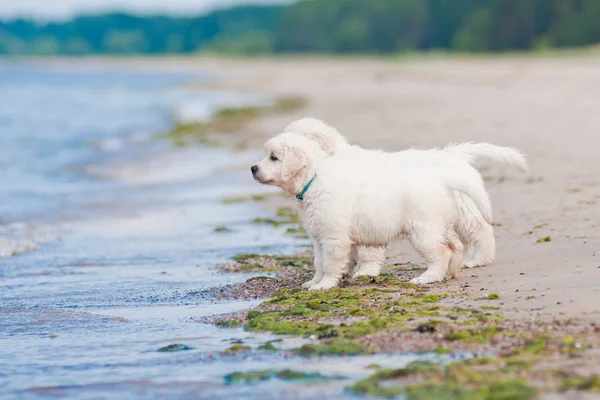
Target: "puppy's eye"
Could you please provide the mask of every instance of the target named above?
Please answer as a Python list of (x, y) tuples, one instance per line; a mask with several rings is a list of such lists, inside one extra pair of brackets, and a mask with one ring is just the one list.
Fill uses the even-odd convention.
[(271, 154), (270, 158), (272, 161), (276, 161), (279, 159), (273, 154)]

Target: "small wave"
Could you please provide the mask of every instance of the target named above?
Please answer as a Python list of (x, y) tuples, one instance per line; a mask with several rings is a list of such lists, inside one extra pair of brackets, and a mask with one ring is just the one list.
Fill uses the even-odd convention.
[(31, 251), (38, 250), (42, 244), (54, 242), (60, 239), (59, 232), (54, 228), (19, 222), (4, 225), (0, 225), (0, 259), (11, 257), (20, 254)]
[(208, 97), (201, 96), (190, 98), (175, 108), (173, 116), (174, 121), (181, 123), (190, 123), (206, 121), (212, 118), (214, 113), (220, 109), (230, 107), (264, 106), (268, 104), (267, 100), (261, 96), (251, 95), (248, 94), (244, 95), (238, 93), (234, 94), (228, 93), (220, 93), (214, 92)]
[(177, 109), (175, 111), (174, 119), (181, 123), (191, 123), (199, 121), (204, 121), (209, 119), (213, 111), (211, 107), (206, 104), (199, 102), (194, 102), (190, 101), (184, 104), (183, 104)]
[(247, 153), (232, 153), (228, 150), (222, 149), (207, 149), (198, 147), (187, 149), (174, 150), (165, 153), (155, 154), (151, 157), (139, 158), (125, 163), (106, 165), (90, 164), (85, 169), (87, 174), (104, 179), (115, 180), (131, 184), (143, 185), (191, 181), (204, 178), (227, 166), (230, 160), (251, 160)]

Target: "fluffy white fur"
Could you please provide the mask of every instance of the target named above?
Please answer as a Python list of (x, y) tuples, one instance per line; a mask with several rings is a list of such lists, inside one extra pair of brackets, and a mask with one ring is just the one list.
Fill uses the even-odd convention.
[(449, 168), (452, 164), (444, 160), (430, 163), (416, 162), (420, 155), (376, 152), (357, 160), (352, 157), (340, 156), (330, 157), (335, 152), (323, 150), (321, 141), (289, 132), (277, 136), (265, 143), (265, 158), (252, 167), (254, 178), (261, 183), (278, 186), (293, 195), (299, 194), (312, 177), (316, 177), (299, 205), (300, 213), (305, 228), (313, 239), (315, 252), (315, 277), (304, 285), (311, 290), (328, 289), (336, 285), (341, 277), (347, 270), (350, 254), (359, 246), (382, 249), (389, 241), (406, 236), (412, 245), (429, 263), (426, 272), (412, 281), (421, 284), (434, 282), (457, 276), (462, 265), (463, 245), (455, 231), (457, 221), (462, 219), (456, 205), (457, 199), (472, 199), (471, 205), (483, 215), (489, 200), (477, 174), (473, 174), (463, 167)]
[[(491, 205), (479, 172), (471, 165), (480, 158), (486, 157), (507, 165), (515, 166), (522, 171), (527, 171), (528, 167), (522, 154), (514, 149), (483, 143), (476, 144), (465, 143), (448, 146), (444, 149), (422, 150), (410, 149), (392, 154), (407, 164), (450, 168), (469, 176), (476, 186), (478, 192), (474, 198), (457, 190), (452, 191), (456, 208), (457, 219), (454, 226), (464, 246), (464, 266), (469, 268), (486, 265), (493, 261), (495, 253), (495, 242), (493, 234)], [(353, 161), (361, 165), (373, 163), (382, 156), (382, 152), (377, 150), (367, 150), (355, 145), (351, 145), (337, 130), (322, 121), (311, 118), (304, 118), (290, 124), (284, 131), (302, 135), (316, 142), (327, 154)], [(378, 275), (385, 256), (385, 249), (376, 247), (360, 247), (357, 252), (353, 252), (353, 260), (358, 263), (354, 276), (367, 275)]]

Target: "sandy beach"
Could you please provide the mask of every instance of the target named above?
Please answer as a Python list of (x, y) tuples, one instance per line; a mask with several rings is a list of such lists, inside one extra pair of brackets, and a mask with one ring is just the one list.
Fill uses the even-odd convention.
[[(573, 56), (569, 57), (519, 57), (394, 60), (329, 60), (319, 59), (219, 60), (211, 59), (192, 61), (199, 68), (218, 71), (222, 78), (202, 83), (198, 87), (258, 93), (270, 96), (299, 95), (308, 100), (308, 106), (299, 113), (267, 116), (251, 126), (245, 141), (249, 146), (260, 147), (265, 139), (280, 132), (286, 124), (298, 117), (308, 116), (320, 118), (336, 127), (352, 141), (365, 147), (394, 151), (412, 147), (429, 148), (462, 141), (487, 142), (519, 148), (527, 154), (531, 172), (524, 174), (483, 163), (480, 167), (493, 202), (497, 245), (497, 261), (491, 266), (463, 271), (459, 279), (438, 285), (441, 291), (459, 291), (467, 295), (447, 302), (463, 304), (489, 293), (497, 293), (506, 316), (562, 319), (579, 317), (600, 323), (600, 256), (595, 256), (600, 243), (600, 170), (598, 160), (600, 121), (598, 94), (600, 90), (600, 57)], [(403, 241), (389, 248), (390, 262), (401, 261), (421, 262), (419, 256)], [(551, 242), (535, 243), (548, 236)]]

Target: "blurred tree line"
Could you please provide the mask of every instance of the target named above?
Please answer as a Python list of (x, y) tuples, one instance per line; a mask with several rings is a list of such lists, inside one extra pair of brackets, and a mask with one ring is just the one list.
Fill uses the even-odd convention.
[(587, 45), (600, 42), (600, 0), (303, 0), (287, 6), (241, 6), (215, 11), (207, 15), (195, 17), (138, 16), (120, 13), (77, 17), (67, 22), (42, 24), (23, 19), (0, 22), (0, 54), (72, 55), (93, 54), (172, 54), (208, 51), (221, 53), (248, 54), (304, 52), (319, 53), (387, 53), (438, 49), (479, 52), (540, 49)]

